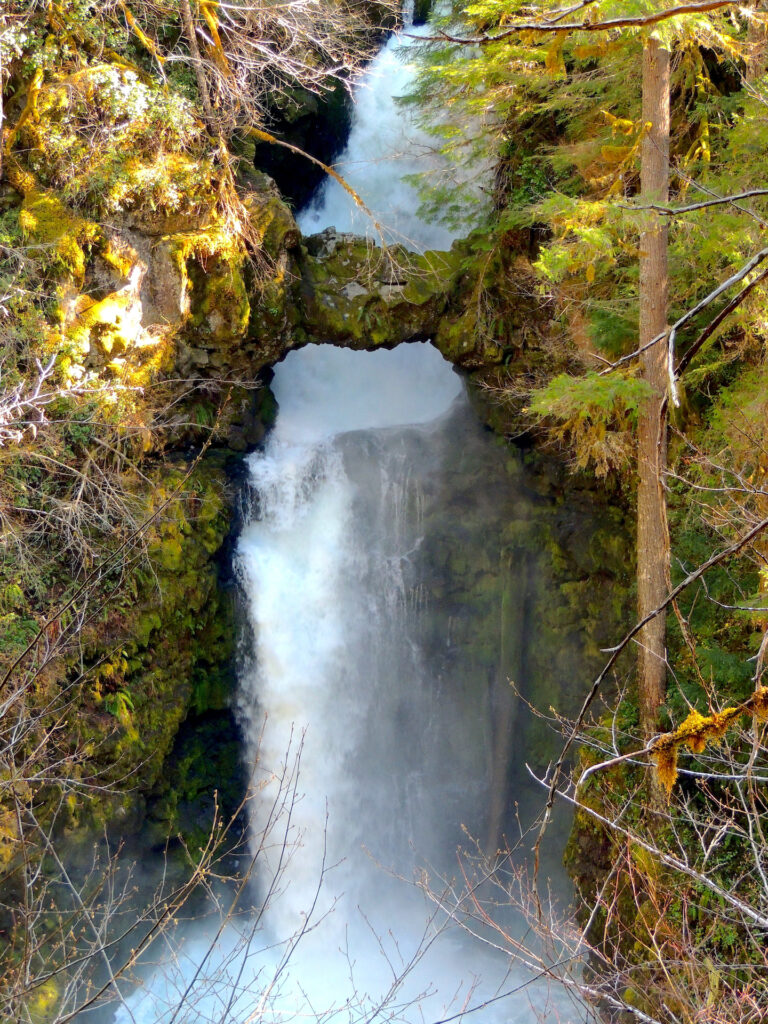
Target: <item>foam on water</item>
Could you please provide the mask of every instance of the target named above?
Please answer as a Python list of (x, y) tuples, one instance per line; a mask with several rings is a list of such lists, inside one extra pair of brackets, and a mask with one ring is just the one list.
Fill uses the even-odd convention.
[[(402, 177), (422, 172), (441, 174), (448, 164), (436, 151), (436, 141), (413, 124), (407, 110), (397, 104), (396, 98), (406, 93), (412, 82), (415, 68), (407, 59), (408, 48), (416, 41), (409, 37), (427, 30), (409, 28), (408, 37), (392, 36), (373, 61), (355, 90), (355, 107), (348, 145), (335, 166), (350, 186), (358, 193), (383, 229), (385, 240), (401, 242), (419, 249), (448, 249), (454, 237), (442, 224), (425, 222), (416, 215), (421, 202), (417, 189)], [(333, 225), (340, 233), (349, 231), (375, 238), (377, 233), (368, 215), (356, 205), (349, 193), (336, 180), (328, 179), (299, 218), (299, 225), (306, 236)]]
[[(450, 443), (451, 410), (467, 401), (460, 379), (429, 344), (365, 353), (312, 345), (290, 354), (276, 369), (273, 385), (280, 413), (264, 450), (249, 456), (251, 513), (238, 543), (236, 560), (249, 626), (237, 698), (249, 763), (259, 792), (251, 807), (250, 843), (256, 866), (250, 892), (259, 908), (234, 919), (178, 927), (168, 963), (146, 974), (144, 988), (133, 992), (116, 1012), (119, 1024), (180, 1024), (309, 1021), (350, 1022), (444, 1020), (484, 1005), (469, 1020), (529, 1022), (539, 1019), (526, 1002), (493, 1001), (526, 979), (509, 973), (507, 957), (489, 951), (435, 914), (415, 879), (425, 870), (451, 873), (462, 823), (482, 825), (488, 785), (487, 751), (467, 741), (466, 713), (432, 672), (420, 643), (424, 588), (419, 577), (419, 557), (431, 492), (445, 445)], [(428, 145), (392, 100), (406, 89), (412, 70), (396, 56), (394, 39), (374, 61), (358, 89), (352, 136), (339, 168), (385, 224), (420, 247), (448, 247), (452, 237), (440, 225), (426, 225), (415, 217), (419, 197), (397, 177), (424, 166), (413, 154)], [(326, 227), (371, 231), (344, 191), (331, 181), (300, 221), (305, 234)], [(490, 734), (490, 722), (479, 721), (472, 735)]]

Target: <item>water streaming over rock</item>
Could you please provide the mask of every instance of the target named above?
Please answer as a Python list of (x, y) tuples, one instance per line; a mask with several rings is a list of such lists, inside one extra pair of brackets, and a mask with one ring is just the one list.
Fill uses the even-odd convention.
[[(524, 979), (509, 971), (507, 959), (449, 930), (414, 882), (414, 871), (453, 874), (462, 828), (482, 837), (489, 823), (493, 723), (490, 684), (500, 668), (456, 670), (461, 661), (454, 636), (472, 632), (471, 613), (459, 606), (449, 616), (432, 614), (431, 595), (454, 587), (448, 562), (429, 579), (424, 550), (436, 551), (440, 511), (455, 500), (456, 454), (465, 443), (470, 463), (486, 442), (473, 422), (461, 380), (430, 346), (421, 344), (365, 354), (314, 345), (290, 354), (276, 370), (273, 386), (280, 412), (264, 450), (249, 457), (250, 514), (239, 541), (236, 562), (248, 614), (238, 704), (258, 796), (252, 803), (250, 829), (259, 912), (223, 925), (189, 927), (175, 967), (158, 971), (118, 1015), (119, 1021), (237, 1021), (437, 1021), (485, 1004), (470, 1020), (522, 1022), (537, 1019), (528, 1006), (492, 1000)], [(420, 246), (447, 245), (450, 235), (415, 218), (418, 197), (397, 178), (416, 167), (387, 158), (419, 140), (391, 99), (407, 82), (409, 68), (395, 57), (393, 42), (375, 60), (358, 94), (356, 118), (342, 169), (385, 223)], [(331, 183), (303, 217), (304, 232), (334, 224), (340, 231), (362, 226), (356, 210), (344, 192)], [(461, 557), (462, 522), (450, 526), (449, 545)]]
[[(445, 171), (448, 163), (437, 153), (436, 140), (415, 125), (405, 109), (397, 105), (396, 98), (406, 93), (413, 80), (414, 67), (408, 60), (408, 51), (414, 40), (409, 37), (425, 33), (427, 29), (410, 29), (407, 38), (393, 36), (372, 63), (355, 90), (355, 109), (348, 145), (335, 165), (350, 186), (356, 190), (383, 229), (385, 240), (403, 242), (419, 249), (448, 249), (454, 236), (439, 223), (426, 223), (416, 215), (421, 202), (417, 188), (402, 178), (407, 175), (427, 173), (433, 181)], [(332, 226), (341, 232), (351, 231), (375, 237), (377, 233), (369, 217), (338, 182), (328, 178), (300, 218), (300, 225), (306, 235)]]
[[(429, 345), (414, 345), (393, 351), (365, 354), (315, 347), (290, 355), (277, 370), (274, 386), (281, 411), (265, 452), (250, 458), (255, 515), (241, 536), (238, 559), (255, 641), (253, 656), (241, 684), (241, 707), (249, 725), (246, 734), (264, 786), (253, 817), (253, 844), (262, 844), (276, 804), (291, 803), (286, 842), (290, 865), (281, 873), (280, 860), (287, 852), (271, 838), (261, 864), (265, 890), (279, 873), (282, 892), (265, 919), (275, 941), (286, 947), (313, 905), (315, 919), (327, 914), (315, 934), (301, 940), (277, 1006), (304, 1013), (359, 1002), (365, 1015), (386, 999), (389, 985), (432, 934), (420, 895), (409, 886), (414, 867), (427, 862), (447, 868), (464, 822), (471, 824), (488, 797), (484, 746), (466, 743), (469, 723), (432, 674), (421, 645), (419, 549), (424, 529), (423, 515), (444, 453), (450, 406), (464, 399), (460, 380)], [(381, 1013), (383, 1019), (448, 975), (451, 985), (433, 997), (435, 1016), (444, 1013), (459, 988), (466, 997), (475, 975), (472, 965), (459, 966), (456, 946), (443, 948), (442, 962), (430, 956), (429, 975), (420, 967)], [(298, 781), (293, 799), (294, 760), (298, 757)], [(350, 980), (347, 955), (356, 963)]]
[[(240, 540), (238, 559), (254, 640), (253, 653), (241, 683), (240, 699), (251, 755), (268, 780), (253, 819), (253, 843), (262, 845), (276, 806), (291, 803), (286, 840), (291, 864), (282, 870), (283, 846), (261, 853), (266, 890), (278, 876), (282, 892), (265, 918), (277, 944), (287, 949), (311, 906), (323, 924), (298, 946), (276, 1005), (279, 1012), (404, 1020), (437, 1019), (493, 995), (507, 972), (503, 958), (490, 959), (455, 936), (434, 938), (444, 922), (433, 917), (412, 884), (414, 870), (428, 864), (440, 872), (454, 873), (453, 855), (464, 826), (478, 834), (487, 824), (491, 730), (487, 696), (470, 711), (426, 656), (423, 632), (427, 592), (420, 550), (425, 534), (424, 512), (440, 500), (446, 450), (453, 443), (451, 410), (467, 409), (462, 381), (429, 345), (413, 345), (390, 352), (360, 353), (313, 346), (289, 355), (277, 369), (273, 387), (281, 410), (265, 451), (249, 458), (255, 511)], [(400, 176), (424, 167), (414, 153), (425, 141), (392, 99), (406, 87), (412, 70), (397, 55), (394, 39), (375, 61), (358, 90), (356, 116), (340, 169), (385, 224), (401, 237), (424, 247), (450, 244), (448, 231), (417, 218), (418, 195)], [(339, 185), (329, 181), (300, 221), (304, 233), (334, 225), (338, 230), (372, 229)]]

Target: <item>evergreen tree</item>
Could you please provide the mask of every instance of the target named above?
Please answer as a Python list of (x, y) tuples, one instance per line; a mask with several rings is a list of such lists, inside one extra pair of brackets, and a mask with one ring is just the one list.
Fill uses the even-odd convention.
[[(645, 619), (664, 604), (669, 585), (669, 542), (665, 496), (667, 449), (666, 397), (669, 353), (664, 343), (668, 313), (668, 229), (658, 214), (650, 213), (639, 238), (639, 345), (641, 352), (641, 374), (651, 393), (638, 414), (637, 579), (639, 621)], [(669, 192), (670, 51), (652, 35), (643, 48), (642, 91), (642, 118), (645, 130), (641, 159), (641, 203), (667, 205)], [(657, 613), (639, 635), (638, 696), (641, 729), (647, 739), (659, 729), (659, 710), (665, 699), (666, 667), (665, 617)]]
[[(439, 28), (416, 95), (464, 105), (467, 113), (466, 147), (479, 151), (485, 135), (485, 159), (496, 159), (494, 210), (489, 229), (500, 246), (509, 228), (533, 227), (544, 240), (537, 254), (539, 274), (558, 300), (562, 318), (581, 353), (586, 373), (581, 379), (557, 378), (531, 397), (530, 410), (555, 423), (555, 434), (575, 443), (577, 465), (593, 465), (600, 475), (622, 466), (627, 457), (626, 432), (630, 423), (636, 433), (638, 618), (649, 620), (639, 635), (638, 698), (641, 732), (648, 738), (663, 726), (659, 716), (665, 697), (666, 657), (665, 613), (656, 614), (669, 592), (669, 543), (666, 509), (668, 403), (679, 403), (675, 347), (680, 321), (705, 324), (712, 283), (743, 261), (755, 239), (738, 213), (740, 234), (735, 230), (733, 204), (719, 205), (693, 224), (677, 227), (669, 202), (698, 189), (721, 195), (740, 190), (748, 181), (728, 173), (728, 146), (743, 128), (739, 106), (751, 101), (741, 89), (743, 74), (758, 83), (760, 16), (737, 17), (731, 3), (679, 4), (590, 3), (586, 16), (579, 7), (475, 3)], [(457, 147), (449, 134), (447, 148)]]

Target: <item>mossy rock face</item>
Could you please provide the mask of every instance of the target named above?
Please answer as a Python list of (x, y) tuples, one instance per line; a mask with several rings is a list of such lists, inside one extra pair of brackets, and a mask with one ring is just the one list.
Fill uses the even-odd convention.
[(207, 844), (215, 819), (226, 823), (236, 819), (235, 840), (245, 831), (246, 823), (237, 819), (246, 792), (247, 784), (242, 757), (242, 741), (231, 710), (225, 709), (193, 715), (182, 725), (166, 762), (163, 774), (149, 800), (146, 827), (159, 845), (164, 846), (169, 837), (180, 836), (186, 849), (193, 855)]
[(274, 261), (279, 260), (284, 253), (296, 249), (300, 241), (300, 233), (293, 215), (277, 190), (274, 182), (265, 174), (257, 172), (250, 179), (252, 185), (259, 185), (258, 190), (252, 187), (244, 199), (244, 206), (249, 216), (250, 227), (257, 231), (266, 255)]
[(239, 344), (245, 334), (250, 314), (250, 308), (240, 259), (217, 254), (203, 266), (195, 260), (187, 271), (190, 284), (190, 321), (186, 331), (198, 340), (200, 347), (210, 351), (214, 356), (220, 353), (227, 362), (228, 349)]
[(332, 228), (306, 240), (306, 250), (299, 266), (301, 275), (298, 298), (301, 311), (301, 326), (305, 340), (338, 344), (344, 347), (369, 350), (381, 347), (392, 347), (402, 342), (427, 339), (436, 333), (451, 273), (451, 261), (444, 253), (429, 253), (418, 257), (397, 246), (384, 251), (359, 236), (336, 233)]
[(560, 737), (528, 708), (555, 709), (566, 717), (576, 714), (586, 688), (603, 663), (600, 648), (619, 633), (630, 604), (628, 569), (615, 540), (630, 548), (631, 536), (624, 519), (588, 487), (586, 478), (572, 477), (557, 460), (514, 448), (498, 438), (496, 455), (488, 449), (489, 436), (466, 406), (452, 413), (438, 467), (431, 471), (422, 497), (423, 537), (417, 554), (419, 587), (427, 594), (421, 614), (420, 644), (437, 679), (450, 680), (450, 700), (461, 706), (467, 745), (482, 751), (493, 765), (495, 792), (506, 795), (508, 813), (513, 799), (520, 801), (521, 815), (537, 812), (539, 795), (522, 765), (516, 770), (504, 756), (496, 731), (503, 719), (513, 749), (526, 751), (525, 761), (538, 773), (559, 753)]
[(450, 362), (473, 372), (492, 373), (501, 365), (509, 367), (518, 362), (523, 372), (535, 363), (552, 330), (552, 311), (547, 301), (538, 298), (538, 285), (526, 253), (519, 248), (516, 240), (491, 240), (480, 231), (453, 244), (451, 257), (454, 268), (446, 308), (433, 342)]
[(156, 788), (178, 729), (191, 710), (199, 714), (227, 707), (232, 687), (232, 648), (234, 628), (231, 600), (219, 589), (217, 557), (229, 525), (226, 477), (216, 458), (200, 464), (186, 481), (182, 465), (160, 470), (148, 512), (170, 500), (146, 535), (148, 563), (135, 570), (112, 601), (106, 622), (85, 638), (86, 673), (79, 716), (73, 724), (72, 741), (86, 757), (86, 768), (108, 782), (130, 777), (133, 795), (97, 798), (71, 808), (70, 827), (101, 826), (110, 822), (126, 831), (138, 825), (143, 813), (145, 795)]
[[(299, 88), (283, 90), (274, 100), (271, 128), (274, 134), (326, 164), (331, 164), (343, 149), (351, 126), (352, 102), (348, 89), (339, 82), (334, 88), (320, 95)], [(265, 143), (255, 145), (250, 155), (251, 161), (274, 178), (283, 195), (298, 209), (306, 203), (324, 178), (323, 169), (305, 159), (301, 159), (283, 147)]]
[(86, 248), (101, 238), (101, 231), (97, 224), (71, 211), (54, 193), (34, 186), (25, 194), (20, 214), (20, 224), (34, 251), (37, 245), (47, 260), (57, 263), (64, 273), (70, 275), (76, 284), (83, 285), (87, 263)]
[[(229, 161), (213, 157), (211, 141), (192, 105), (179, 94), (156, 86), (138, 70), (126, 67), (112, 55), (109, 62), (89, 63), (86, 57), (76, 71), (48, 68), (32, 74), (24, 114), (10, 138), (3, 169), (21, 200), (18, 216), (20, 234), (39, 265), (56, 306), (41, 355), (46, 363), (52, 355), (64, 386), (101, 383), (119, 391), (120, 415), (138, 429), (143, 453), (202, 441), (216, 420), (221, 438), (231, 437), (236, 448), (254, 434), (253, 403), (246, 393), (262, 368), (284, 355), (290, 331), (289, 253), (298, 245), (299, 233), (292, 215), (268, 176), (252, 170), (246, 192), (234, 196)], [(216, 409), (233, 381), (243, 383), (217, 421)], [(155, 425), (169, 406), (178, 413), (163, 434)], [(261, 321), (264, 330), (249, 332), (249, 325)], [(201, 381), (210, 382), (200, 403)]]
[[(308, 342), (325, 343), (361, 350), (392, 347), (403, 342), (430, 340), (446, 359), (467, 372), (481, 385), (491, 384), (502, 390), (509, 376), (565, 368), (554, 357), (552, 312), (547, 303), (538, 299), (530, 263), (522, 251), (500, 245), (490, 258), (487, 239), (481, 234), (454, 243), (450, 251), (416, 254), (396, 245), (383, 250), (366, 238), (329, 229), (304, 239), (301, 249), (291, 253), (290, 273), (296, 280), (288, 295), (280, 290), (277, 300), (258, 301), (252, 306), (250, 335), (260, 348), (259, 355), (277, 361), (289, 349)], [(509, 403), (503, 410), (486, 403), (484, 418), (500, 433), (519, 433), (527, 424), (520, 404)]]

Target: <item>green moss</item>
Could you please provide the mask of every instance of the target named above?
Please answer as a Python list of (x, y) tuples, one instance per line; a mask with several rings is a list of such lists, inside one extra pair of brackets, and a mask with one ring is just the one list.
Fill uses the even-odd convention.
[(298, 244), (300, 234), (294, 218), (289, 208), (277, 193), (266, 188), (262, 191), (253, 192), (246, 196), (244, 204), (249, 216), (250, 228), (256, 232), (267, 256), (274, 261), (287, 249), (292, 248)]
[[(81, 711), (73, 725), (73, 741), (89, 757), (82, 769), (109, 781), (130, 777), (135, 791), (132, 809), (124, 798), (95, 797), (71, 810), (70, 827), (89, 825), (99, 827), (112, 820), (125, 822), (126, 813), (140, 815), (142, 796), (155, 788), (179, 727), (193, 708), (198, 713), (225, 706), (231, 687), (230, 664), (234, 631), (231, 605), (219, 592), (215, 558), (228, 528), (225, 476), (213, 458), (197, 467), (187, 481), (181, 466), (159, 472), (147, 512), (172, 499), (146, 536), (151, 569), (136, 568), (131, 581), (123, 581), (106, 624), (84, 635), (86, 669)], [(80, 659), (71, 665), (73, 674), (80, 673)]]
[(171, 536), (165, 536), (159, 544), (150, 548), (150, 555), (158, 558), (163, 569), (170, 570), (178, 570), (182, 568), (184, 550), (181, 542), (179, 538)]
[(52, 267), (70, 275), (77, 284), (82, 284), (84, 278), (87, 258), (85, 249), (101, 238), (102, 232), (98, 225), (72, 213), (57, 196), (50, 192), (35, 188), (25, 194), (19, 217), (24, 236), (39, 248), (39, 253)]
[(454, 243), (450, 250), (428, 250), (420, 254), (409, 253), (407, 259), (413, 274), (413, 284), (417, 289), (415, 297), (419, 295), (418, 284), (420, 280), (429, 291), (439, 290), (443, 291), (447, 288), (454, 287), (458, 276), (462, 271), (464, 255), (460, 243)]
[(214, 346), (227, 342), (239, 341), (245, 336), (250, 316), (250, 306), (241, 266), (241, 258), (217, 258), (203, 266), (197, 265), (192, 276), (192, 323), (209, 335)]
[(182, 727), (167, 762), (163, 787), (153, 795), (148, 809), (149, 827), (164, 842), (168, 836), (182, 835), (187, 850), (193, 854), (208, 841), (215, 814), (227, 822), (236, 814), (245, 793), (246, 785), (242, 764), (240, 738), (230, 712), (221, 711), (204, 715), (189, 722)]

